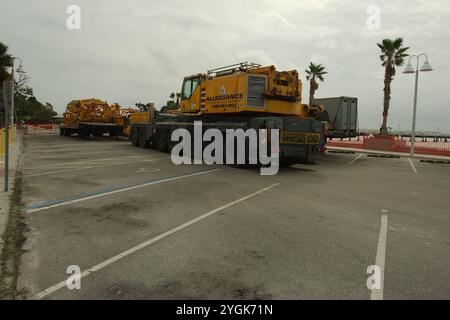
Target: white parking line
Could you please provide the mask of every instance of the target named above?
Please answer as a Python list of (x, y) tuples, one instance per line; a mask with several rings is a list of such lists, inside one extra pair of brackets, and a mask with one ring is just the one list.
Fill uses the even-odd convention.
[(411, 158), (408, 158), (410, 164), (413, 171), (413, 172), (417, 174), (418, 172)]
[[(33, 151), (30, 153), (27, 152), (27, 156), (35, 158), (52, 156), (53, 155), (58, 155), (62, 153), (66, 156), (81, 155), (79, 154), (86, 155), (105, 154), (112, 151), (110, 150), (112, 149), (107, 149), (95, 148), (88, 150), (83, 148), (83, 150), (75, 148), (74, 149), (70, 151), (64, 150), (53, 150), (49, 151), (41, 152), (38, 153)], [(30, 150), (24, 149), (28, 151)]]
[(51, 167), (65, 166), (69, 164), (80, 164), (92, 162), (108, 161), (113, 160), (120, 160), (134, 158), (151, 157), (160, 156), (158, 155), (143, 155), (139, 156), (129, 156), (110, 158), (97, 159), (87, 160), (82, 160), (74, 162), (64, 162), (53, 164), (44, 165), (35, 167), (30, 167), (26, 169), (38, 169), (42, 168)]
[(357, 154), (359, 155), (355, 157), (350, 163), (351, 164), (352, 164), (362, 157), (364, 154), (363, 153), (359, 153), (361, 154)]
[(220, 171), (220, 169), (212, 169), (172, 177), (159, 179), (139, 184), (126, 187), (120, 187), (116, 189), (105, 191), (95, 192), (95, 193), (71, 196), (71, 197), (59, 200), (51, 201), (46, 201), (42, 203), (31, 206), (24, 212), (29, 213), (33, 213), (53, 208), (72, 204), (114, 194), (127, 191), (158, 184), (181, 179), (196, 176), (210, 173)]
[[(279, 185), (279, 182), (262, 189), (224, 205), (208, 212), (194, 219), (180, 225), (155, 237), (148, 240), (119, 254), (112, 257), (86, 270), (80, 274), (80, 278), (86, 277), (91, 273), (98, 271), (120, 260), (125, 257), (149, 246), (154, 243), (167, 237), (215, 214), (239, 203), (249, 199), (259, 194)], [(66, 286), (66, 280), (65, 280), (48, 288), (34, 296), (35, 299), (41, 299), (49, 295)]]
[(37, 151), (38, 152), (50, 152), (54, 150), (56, 151), (75, 150), (79, 147), (86, 148), (98, 148), (111, 149), (112, 146), (106, 143), (107, 144), (68, 144), (68, 143), (53, 145), (47, 144), (37, 145), (33, 143), (30, 146), (30, 144), (26, 146), (26, 150), (33, 152)]
[(388, 217), (387, 210), (382, 210), (381, 223), (380, 231), (378, 241), (377, 251), (375, 264), (380, 268), (380, 289), (371, 289), (371, 295), (370, 300), (383, 300), (384, 281), (385, 265), (386, 248), (387, 238), (387, 231)]
[(110, 164), (100, 165), (90, 166), (78, 168), (61, 170), (45, 172), (41, 173), (29, 174), (25, 174), (24, 177), (35, 177), (48, 175), (78, 171), (91, 169), (96, 168), (107, 167), (123, 165), (130, 164), (134, 164), (144, 162), (150, 162), (162, 160), (167, 159), (171, 159), (168, 157), (164, 157), (162, 158), (156, 158), (152, 159), (142, 160), (131, 162), (123, 162)]

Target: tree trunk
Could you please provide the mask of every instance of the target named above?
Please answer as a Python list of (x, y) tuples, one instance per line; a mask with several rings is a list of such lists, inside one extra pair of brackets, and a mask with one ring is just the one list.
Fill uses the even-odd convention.
[(310, 81), (310, 85), (309, 100), (309, 105), (312, 105), (313, 103), (315, 92), (318, 88), (318, 86), (317, 82), (316, 82), (314, 77), (312, 77)]
[(381, 128), (380, 129), (380, 134), (382, 135), (386, 135), (388, 134), (387, 127), (387, 121), (390, 102), (391, 96), (391, 90), (392, 72), (391, 68), (388, 64), (385, 69), (384, 90), (384, 94), (383, 111), (382, 115), (383, 119)]

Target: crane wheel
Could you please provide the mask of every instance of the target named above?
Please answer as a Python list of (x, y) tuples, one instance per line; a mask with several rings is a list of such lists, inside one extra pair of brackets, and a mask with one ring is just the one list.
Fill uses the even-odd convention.
[(159, 129), (156, 133), (155, 139), (156, 137), (155, 145), (156, 143), (156, 149), (161, 152), (168, 152), (168, 144), (169, 130)]
[(90, 137), (90, 133), (88, 128), (80, 128), (79, 131), (79, 136), (83, 139), (89, 139)]
[(112, 138), (117, 138), (119, 135), (118, 131), (116, 130), (109, 130), (109, 136)]
[(138, 129), (134, 128), (132, 128), (131, 131), (130, 138), (132, 145), (136, 147), (139, 146), (138, 133)]
[(177, 143), (178, 142), (172, 141), (171, 140), (172, 132), (174, 131), (173, 129), (168, 131), (167, 140), (167, 146), (168, 146), (167, 150), (170, 154), (173, 148)]
[(139, 140), (139, 146), (142, 148), (148, 148), (149, 145), (147, 139), (146, 134), (146, 130), (145, 128), (141, 128), (139, 131), (139, 137), (138, 142)]

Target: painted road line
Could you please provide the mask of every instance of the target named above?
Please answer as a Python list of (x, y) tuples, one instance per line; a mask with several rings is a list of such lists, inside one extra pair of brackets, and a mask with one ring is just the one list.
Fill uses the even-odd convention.
[(413, 172), (417, 174), (418, 172), (411, 158), (408, 158), (410, 164), (413, 171)]
[(159, 155), (143, 155), (139, 156), (127, 156), (111, 158), (94, 159), (88, 160), (82, 160), (74, 162), (60, 162), (60, 163), (44, 165), (35, 167), (30, 167), (26, 169), (37, 169), (51, 167), (65, 166), (69, 164), (80, 164), (92, 162), (108, 161), (113, 160), (122, 160), (124, 159), (135, 158), (150, 157), (161, 156)]
[(56, 145), (45, 144), (39, 145), (27, 143), (26, 146), (27, 150), (29, 150), (33, 152), (44, 152), (53, 150), (58, 151), (84, 149), (84, 148), (89, 149), (95, 148), (110, 149), (114, 148), (117, 145), (99, 144), (86, 145), (80, 144), (70, 144), (68, 143)]
[(57, 143), (39, 143), (31, 142), (27, 141), (27, 147), (31, 148), (36, 149), (46, 150), (54, 148), (69, 148), (73, 146), (76, 147), (105, 147), (103, 148), (125, 145), (127, 144), (127, 141), (123, 141), (115, 143), (111, 142), (100, 141), (95, 143), (74, 143), (66, 141), (65, 142)]
[[(208, 212), (194, 219), (180, 225), (155, 237), (148, 240), (119, 254), (108, 259), (84, 271), (80, 274), (80, 278), (85, 277), (92, 273), (100, 270), (122, 259), (163, 239), (194, 224), (199, 222), (217, 213), (237, 204), (271, 189), (279, 185), (279, 183), (275, 183), (275, 184), (259, 190), (253, 193), (238, 199)], [(41, 299), (65, 287), (66, 287), (66, 279), (48, 288), (34, 296), (35, 299)]]
[(28, 168), (31, 169), (36, 169), (50, 167), (56, 167), (61, 165), (76, 164), (81, 164), (93, 162), (102, 162), (114, 160), (120, 160), (136, 158), (149, 157), (153, 157), (157, 155), (141, 155), (139, 156), (125, 156), (109, 158), (102, 158), (85, 160), (81, 160), (70, 162), (61, 162), (54, 164), (50, 164), (34, 167)]
[(24, 177), (36, 177), (48, 175), (78, 171), (86, 170), (95, 168), (108, 167), (139, 163), (144, 162), (150, 162), (171, 159), (168, 157), (162, 157), (164, 158), (159, 158), (143, 160), (131, 162), (123, 162), (110, 164), (91, 166), (83, 167), (79, 168), (67, 169), (63, 170), (51, 171), (41, 173), (29, 174), (25, 174)]
[(361, 158), (364, 154), (360, 153), (361, 154), (357, 154), (359, 155), (355, 157), (350, 163), (351, 164), (355, 163), (357, 160)]
[(104, 140), (94, 139), (89, 139), (85, 140), (79, 139), (59, 139), (55, 140), (54, 137), (45, 137), (45, 139), (26, 139), (31, 145), (42, 145), (46, 144), (53, 145), (66, 145), (70, 144), (77, 145), (81, 145), (104, 144), (117, 144), (130, 141), (126, 139), (110, 139), (106, 136)]
[(387, 210), (382, 210), (381, 223), (380, 231), (378, 241), (377, 251), (375, 264), (380, 268), (380, 289), (371, 289), (371, 295), (370, 300), (383, 300), (384, 281), (385, 265), (386, 248), (387, 238), (387, 231), (388, 217)]
[(61, 151), (68, 150), (73, 150), (77, 148), (95, 148), (110, 149), (118, 145), (111, 145), (106, 143), (90, 144), (72, 144), (68, 143), (56, 144), (53, 145), (49, 144), (43, 144), (39, 145), (32, 143), (31, 144), (27, 144), (27, 150), (42, 152), (49, 152), (53, 150)]
[(141, 168), (138, 170), (134, 172), (139, 173), (150, 173), (162, 170), (158, 168)]
[(171, 177), (152, 180), (143, 183), (132, 185), (125, 185), (107, 189), (102, 191), (81, 194), (67, 197), (62, 199), (46, 201), (30, 206), (26, 207), (25, 210), (26, 213), (33, 213), (53, 208), (72, 204), (110, 195), (118, 193), (132, 190), (149, 186), (167, 182), (186, 178), (210, 173), (215, 172), (221, 169), (210, 169), (182, 175)]
[[(26, 148), (27, 154), (28, 155), (34, 157), (47, 157), (51, 155), (57, 155), (61, 152), (63, 152), (65, 156), (70, 156), (79, 155), (81, 154), (86, 156), (98, 154), (106, 154), (112, 151), (109, 149), (93, 148), (92, 150), (88, 150), (84, 149), (82, 150), (78, 149), (78, 150), (74, 149), (70, 151), (62, 150), (52, 150), (42, 152), (38, 152), (27, 149)], [(126, 152), (123, 153), (126, 154)]]

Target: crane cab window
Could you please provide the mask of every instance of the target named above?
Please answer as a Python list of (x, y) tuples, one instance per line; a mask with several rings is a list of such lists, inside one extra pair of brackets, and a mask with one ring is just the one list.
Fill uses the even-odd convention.
[(198, 78), (192, 78), (190, 79), (186, 79), (183, 84), (182, 93), (182, 99), (189, 99), (196, 88), (199, 84), (200, 83), (200, 79)]

